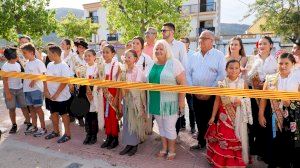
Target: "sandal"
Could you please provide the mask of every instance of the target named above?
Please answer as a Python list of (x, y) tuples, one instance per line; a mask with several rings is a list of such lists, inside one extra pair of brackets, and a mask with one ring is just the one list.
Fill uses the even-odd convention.
[(168, 152), (167, 157), (166, 159), (169, 160), (174, 160), (176, 155), (176, 153)]
[(167, 155), (167, 151), (159, 151), (159, 152), (156, 156), (159, 158), (161, 158)]
[(68, 136), (66, 134), (62, 136), (57, 142), (58, 143), (64, 143), (70, 140), (71, 138), (72, 137)]
[(59, 137), (59, 133), (57, 133), (53, 131), (54, 132), (52, 132), (45, 137), (46, 140), (52, 139), (56, 137)]

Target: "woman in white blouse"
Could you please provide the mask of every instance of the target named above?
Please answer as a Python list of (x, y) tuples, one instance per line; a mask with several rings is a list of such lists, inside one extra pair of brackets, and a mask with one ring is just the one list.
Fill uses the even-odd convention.
[(62, 50), (61, 59), (70, 66), (71, 62), (71, 59), (74, 54), (72, 51), (71, 46), (72, 48), (71, 44), (71, 40), (67, 39), (63, 39), (60, 44)]
[[(272, 56), (273, 40), (268, 36), (263, 36), (258, 42), (258, 55), (254, 56), (254, 60), (250, 70), (249, 69), (248, 74), (249, 88), (262, 90), (264, 84), (266, 75), (271, 75), (277, 73), (277, 60), (273, 54)], [(263, 129), (259, 126), (258, 119), (258, 110), (259, 112), (258, 105), (260, 100), (258, 99), (251, 98), (251, 104), (253, 119), (253, 125), (249, 127), (249, 135), (250, 155), (258, 155), (264, 159), (263, 151), (261, 150), (265, 144), (266, 134)], [(266, 109), (270, 111), (270, 103), (268, 100)]]
[[(267, 100), (263, 99), (260, 101), (259, 114), (259, 124), (264, 128), (265, 132), (265, 144), (261, 146), (264, 153), (265, 162), (271, 167), (298, 167), (293, 165), (295, 162), (296, 157), (298, 157), (295, 152), (295, 147), (299, 145), (299, 141), (300, 135), (299, 136), (300, 105), (300, 101), (280, 100), (270, 100), (272, 107), (271, 111), (266, 111)], [(293, 67), (296, 61), (292, 54), (284, 53), (279, 56), (278, 63), (278, 73), (271, 75), (267, 75), (265, 83), (263, 89), (266, 90), (285, 91), (298, 92), (298, 88), (299, 86), (297, 82), (293, 77)]]
[(132, 49), (135, 50), (138, 56), (137, 63), (136, 61), (136, 66), (142, 70), (144, 73), (146, 69), (147, 71), (149, 66), (149, 65), (153, 64), (153, 62), (152, 58), (148, 55), (144, 53), (143, 54), (144, 43), (144, 39), (141, 37), (137, 36), (133, 38), (132, 43), (133, 41)]

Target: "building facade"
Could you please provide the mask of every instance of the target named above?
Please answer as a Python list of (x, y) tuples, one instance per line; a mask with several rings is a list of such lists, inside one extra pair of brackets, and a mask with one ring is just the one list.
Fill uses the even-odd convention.
[[(181, 10), (184, 17), (190, 17), (191, 21), (190, 20), (191, 31), (188, 37), (192, 40), (191, 48), (194, 49), (197, 47), (197, 38), (202, 31), (206, 29), (213, 31), (219, 38), (220, 30), (219, 26), (220, 24), (220, 0), (190, 0), (183, 3)], [(101, 2), (96, 2), (83, 5), (84, 11), (84, 18), (91, 18), (94, 23), (99, 23), (100, 27), (97, 35), (93, 35), (92, 41), (96, 43), (104, 39), (110, 41), (116, 41), (119, 39), (120, 33), (113, 33), (109, 32), (109, 28), (107, 22), (106, 12), (105, 8), (101, 4)]]
[(197, 38), (204, 29), (210, 30), (215, 33), (215, 34), (218, 40), (219, 39), (220, 33), (220, 10), (221, 8), (220, 3), (221, 5), (220, 0), (191, 0), (184, 2), (184, 3), (182, 7), (182, 12), (184, 16), (189, 17), (190, 17), (191, 21), (190, 20), (191, 31), (189, 35), (189, 37), (191, 40), (191, 44), (190, 48), (192, 49), (196, 49), (198, 45), (198, 38)]

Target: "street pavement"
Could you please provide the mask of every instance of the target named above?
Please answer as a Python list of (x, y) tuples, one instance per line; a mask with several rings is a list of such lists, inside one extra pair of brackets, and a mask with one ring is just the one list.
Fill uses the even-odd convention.
[[(103, 129), (98, 135), (98, 142), (93, 145), (83, 145), (82, 143), (85, 137), (85, 133), (84, 128), (79, 126), (75, 123), (71, 124), (72, 139), (68, 142), (61, 144), (56, 143), (57, 139), (50, 140), (46, 140), (42, 137), (36, 138), (32, 136), (24, 135), (25, 126), (22, 124), (24, 121), (21, 111), (17, 109), (17, 116), (18, 130), (17, 134), (8, 134), (11, 125), (2, 94), (0, 94), (0, 128), (4, 133), (0, 141), (0, 168), (111, 168), (109, 167), (118, 168), (149, 168), (207, 168), (211, 167), (207, 162), (205, 155), (206, 150), (198, 151), (190, 151), (189, 146), (196, 144), (196, 140), (192, 138), (187, 122), (187, 129), (180, 132), (180, 142), (177, 146), (177, 154), (175, 160), (171, 161), (167, 161), (166, 159), (160, 159), (155, 156), (159, 151), (161, 147), (161, 142), (157, 140), (158, 134), (157, 126), (155, 125), (153, 134), (143, 143), (138, 146), (138, 152), (133, 156), (120, 156), (118, 153), (122, 150), (124, 146), (120, 145), (116, 148), (111, 150), (101, 149), (100, 146), (105, 138)], [(49, 119), (49, 112), (45, 110), (47, 128), (50, 133), (51, 127)], [(264, 168), (266, 166), (260, 162), (255, 161), (252, 167), (255, 168)], [(0, 81), (0, 92), (3, 93), (3, 88), (2, 81)], [(185, 118), (189, 118), (187, 114)]]

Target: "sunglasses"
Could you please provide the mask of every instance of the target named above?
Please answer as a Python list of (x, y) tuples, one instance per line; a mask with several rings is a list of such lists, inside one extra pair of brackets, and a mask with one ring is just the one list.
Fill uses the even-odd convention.
[(155, 35), (157, 33), (151, 32), (145, 32), (145, 35)]
[(164, 32), (170, 31), (172, 30), (170, 30), (162, 29), (161, 32), (166, 33)]

